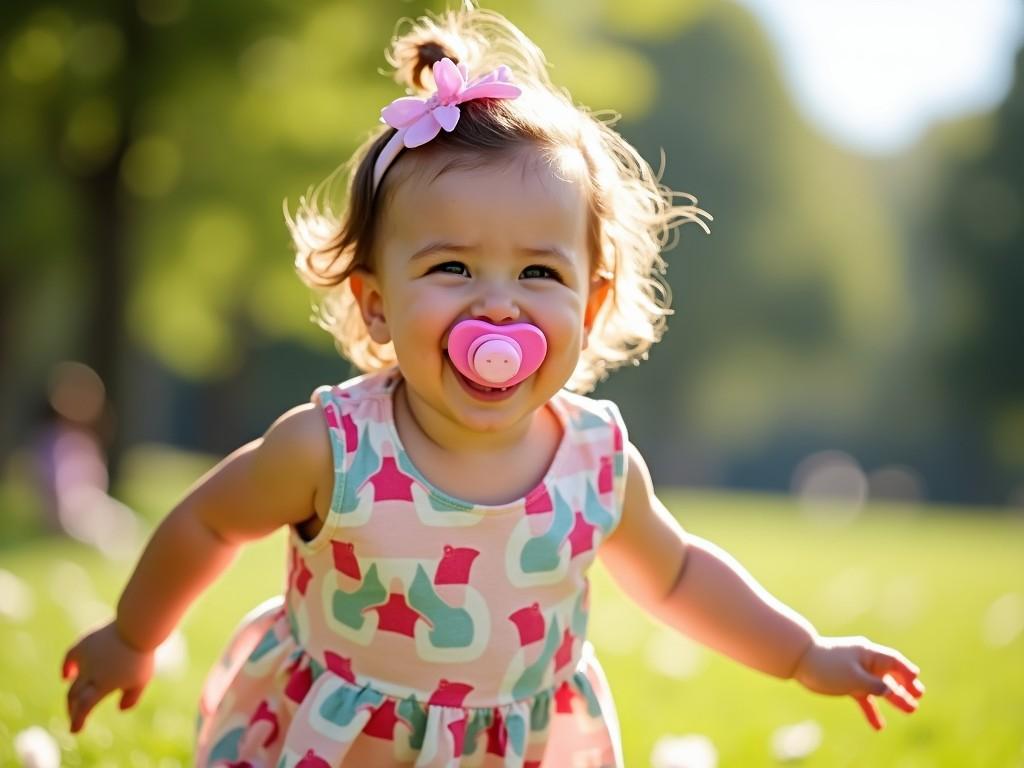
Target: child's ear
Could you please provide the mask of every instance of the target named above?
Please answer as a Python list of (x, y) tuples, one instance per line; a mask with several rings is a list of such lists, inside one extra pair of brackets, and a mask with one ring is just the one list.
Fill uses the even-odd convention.
[(612, 284), (611, 278), (603, 274), (595, 274), (591, 281), (584, 319), (584, 332), (582, 349), (586, 349), (589, 341), (589, 335), (595, 319), (608, 297)]
[(358, 305), (369, 335), (374, 342), (382, 345), (391, 341), (390, 331), (387, 322), (384, 307), (383, 297), (378, 280), (374, 274), (363, 268), (356, 268), (350, 275), (348, 279), (350, 289)]

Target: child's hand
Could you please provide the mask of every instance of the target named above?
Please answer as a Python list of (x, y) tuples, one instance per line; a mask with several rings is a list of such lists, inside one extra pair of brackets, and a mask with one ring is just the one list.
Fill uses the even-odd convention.
[(896, 650), (873, 643), (863, 637), (819, 637), (800, 659), (794, 678), (811, 691), (827, 695), (850, 695), (855, 699), (873, 728), (880, 730), (886, 725), (871, 696), (883, 696), (899, 709), (909, 713), (915, 712), (918, 706), (917, 700), (923, 695), (925, 688), (917, 678), (919, 669)]
[(115, 690), (123, 690), (119, 708), (124, 710), (134, 706), (154, 672), (154, 652), (140, 652), (122, 641), (113, 621), (84, 637), (68, 651), (62, 666), (62, 679), (74, 679), (66, 697), (71, 730), (74, 734), (82, 728), (89, 713), (104, 697)]

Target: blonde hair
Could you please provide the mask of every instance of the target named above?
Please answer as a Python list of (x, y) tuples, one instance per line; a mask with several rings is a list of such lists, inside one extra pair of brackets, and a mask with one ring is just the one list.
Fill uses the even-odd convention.
[[(580, 181), (587, 187), (592, 276), (605, 276), (611, 283), (608, 297), (594, 319), (586, 349), (566, 387), (580, 393), (588, 392), (613, 369), (628, 363), (637, 364), (664, 333), (670, 298), (661, 251), (677, 244), (677, 226), (690, 220), (709, 231), (695, 197), (662, 186), (649, 164), (611, 127), (618, 118), (613, 112), (607, 120), (573, 103), (570, 96), (550, 83), (543, 52), (500, 13), (468, 7), (416, 20), (408, 31), (394, 38), (386, 58), (395, 69), (395, 79), (416, 96), (433, 91), (431, 66), (444, 57), (466, 64), (472, 78), (505, 64), (524, 93), (516, 100), (477, 100), (461, 104), (461, 118), (453, 133), (441, 132), (428, 146), (400, 154), (374, 194), (372, 166), (395, 129), (383, 124), (354, 152), (352, 158), (300, 201), (294, 217), (284, 208), (296, 251), (295, 266), (302, 280), (318, 294), (316, 321), (335, 337), (338, 350), (363, 371), (381, 370), (396, 364), (393, 344), (378, 345), (370, 338), (346, 279), (358, 268), (372, 269), (375, 229), (392, 191), (403, 177), (392, 170), (408, 152), (442, 151), (454, 156), (456, 165), (478, 165), (528, 146), (539, 150), (545, 160), (556, 165), (567, 148), (576, 149), (587, 167)], [(340, 171), (348, 172), (347, 203), (340, 218), (323, 199)], [(676, 205), (677, 196), (689, 201)]]

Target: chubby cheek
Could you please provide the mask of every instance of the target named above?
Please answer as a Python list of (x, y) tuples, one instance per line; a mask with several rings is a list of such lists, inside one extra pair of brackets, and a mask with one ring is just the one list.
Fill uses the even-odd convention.
[(547, 338), (548, 346), (545, 365), (553, 375), (568, 377), (576, 366), (582, 349), (583, 337), (583, 325), (581, 313), (568, 301), (563, 307), (563, 311), (552, 313), (547, 322), (542, 322), (542, 327)]
[(561, 334), (555, 338), (549, 339), (549, 349), (547, 358), (553, 373), (564, 378), (568, 378), (575, 368), (579, 360), (582, 349), (582, 335), (579, 331), (570, 333)]
[(403, 355), (413, 355), (422, 362), (429, 360), (440, 360), (442, 355), (442, 341), (452, 321), (453, 315), (451, 311), (447, 310), (443, 302), (432, 300), (428, 297), (407, 297), (395, 309), (401, 315), (400, 328), (393, 328), (394, 340), (399, 359), (403, 359)]

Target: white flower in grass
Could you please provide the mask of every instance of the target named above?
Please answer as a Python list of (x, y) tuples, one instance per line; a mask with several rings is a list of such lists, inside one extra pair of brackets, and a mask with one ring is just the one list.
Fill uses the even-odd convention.
[(708, 737), (696, 734), (679, 736), (666, 736), (661, 738), (655, 743), (651, 757), (651, 768), (716, 768), (718, 761), (718, 754), (714, 745)]
[(155, 651), (155, 672), (159, 674), (179, 679), (185, 672), (188, 664), (188, 653), (187, 644), (184, 637), (179, 631), (175, 630)]
[(925, 603), (925, 592), (919, 577), (908, 575), (895, 577), (883, 586), (876, 607), (876, 612), (889, 624), (901, 628), (911, 626), (921, 614)]
[(696, 675), (702, 665), (703, 653), (700, 647), (692, 641), (675, 632), (664, 630), (657, 630), (650, 637), (645, 648), (647, 665), (653, 670), (664, 676), (679, 680), (690, 678)]
[(114, 613), (114, 609), (111, 605), (95, 599), (84, 599), (80, 601), (69, 602), (62, 605), (73, 627), (79, 632), (90, 631), (105, 623), (111, 619)]
[(39, 726), (33, 726), (17, 734), (14, 741), (15, 753), (23, 768), (59, 768), (61, 764), (60, 750), (56, 741), (46, 730)]
[(54, 563), (49, 575), (49, 586), (50, 594), (55, 603), (62, 605), (81, 600), (95, 599), (95, 592), (90, 575), (81, 565), (69, 560), (59, 560)]
[(50, 596), (54, 602), (64, 610), (73, 628), (78, 632), (88, 631), (109, 620), (113, 613), (113, 608), (96, 597), (96, 592), (90, 574), (80, 565), (70, 560), (58, 560), (50, 571), (48, 584)]
[(816, 615), (823, 615), (830, 623), (844, 623), (852, 621), (862, 616), (872, 609), (875, 603), (876, 591), (874, 584), (874, 574), (866, 567), (849, 567), (818, 583), (818, 610)]
[(623, 601), (611, 601), (601, 604), (600, 608), (593, 611), (589, 621), (588, 634), (602, 651), (618, 655), (632, 655), (642, 643), (647, 633), (646, 622), (638, 621), (634, 610)]
[(17, 623), (25, 622), (32, 614), (34, 609), (34, 594), (30, 586), (14, 574), (0, 568), (0, 616)]
[(816, 722), (808, 720), (791, 725), (778, 728), (772, 736), (772, 750), (774, 755), (779, 761), (786, 762), (802, 759), (815, 751), (820, 747), (822, 740), (822, 729)]
[(1024, 630), (1024, 598), (1019, 594), (1011, 592), (1003, 595), (994, 601), (987, 610), (983, 622), (983, 631), (985, 642), (992, 647), (1001, 647), (1011, 644)]

